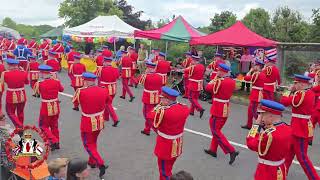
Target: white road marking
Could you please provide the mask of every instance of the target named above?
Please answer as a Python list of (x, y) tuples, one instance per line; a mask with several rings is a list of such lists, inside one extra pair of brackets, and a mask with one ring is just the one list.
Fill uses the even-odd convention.
[[(183, 129), (187, 132), (198, 135), (208, 138), (212, 139), (212, 135), (209, 135), (201, 132), (195, 131), (187, 128)], [(231, 141), (230, 142), (229, 140), (230, 144), (246, 149), (247, 149), (249, 148), (245, 145)], [(66, 93), (60, 92), (59, 92), (60, 94), (65, 96), (73, 98), (72, 97), (74, 96)], [(320, 167), (316, 166), (314, 166), (316, 170), (320, 171)], [(299, 162), (294, 160), (293, 163), (299, 165), (300, 165)], [(116, 110), (118, 109), (114, 107), (115, 111)]]

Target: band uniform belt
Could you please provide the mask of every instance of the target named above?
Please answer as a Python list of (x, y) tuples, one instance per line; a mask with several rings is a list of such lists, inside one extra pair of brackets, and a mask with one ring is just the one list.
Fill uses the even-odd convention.
[(285, 161), (285, 159), (283, 159), (279, 161), (272, 161), (263, 159), (259, 157), (258, 160), (259, 163), (271, 166), (278, 166), (282, 165)]
[(100, 81), (101, 84), (109, 85), (118, 83), (116, 82), (110, 82)]
[(160, 91), (156, 90), (150, 90), (144, 89), (145, 92), (150, 93), (158, 93)]
[(92, 114), (87, 114), (83, 112), (82, 111), (82, 115), (90, 118), (93, 117), (99, 116), (103, 114), (105, 112), (103, 111), (100, 112)]
[(215, 98), (213, 98), (213, 101), (224, 103), (228, 103), (229, 101), (230, 100), (226, 100)]
[(272, 82), (274, 83), (264, 83), (264, 85), (276, 85), (276, 82)]
[(131, 69), (131, 67), (122, 67), (122, 69), (126, 70)]
[(82, 77), (81, 73), (80, 75), (74, 74), (75, 77)]
[(8, 91), (23, 91), (25, 89), (23, 88), (7, 88)]
[(252, 89), (259, 90), (260, 91), (264, 89), (262, 87), (252, 86)]
[(309, 120), (311, 117), (311, 115), (306, 115), (300, 114), (292, 113), (292, 117), (298, 118), (305, 119)]
[(41, 71), (37, 71), (33, 70), (28, 72), (32, 73), (39, 73)]
[(58, 101), (58, 98), (54, 99), (50, 99), (46, 100), (47, 99), (42, 99), (42, 102), (49, 103)]
[(160, 131), (158, 131), (158, 135), (166, 139), (173, 140), (177, 139), (183, 136), (183, 133), (177, 134), (179, 135), (173, 135), (175, 136), (171, 135), (168, 135), (164, 133), (163, 133)]
[(156, 73), (162, 76), (166, 76), (167, 74), (160, 73)]
[(188, 79), (191, 81), (199, 83), (203, 82), (203, 80), (202, 80)]

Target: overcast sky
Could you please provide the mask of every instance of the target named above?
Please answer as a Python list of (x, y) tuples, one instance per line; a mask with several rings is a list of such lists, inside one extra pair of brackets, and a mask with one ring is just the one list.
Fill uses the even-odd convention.
[[(313, 8), (320, 8), (320, 0), (267, 0), (269, 1), (261, 0), (225, 0), (127, 0), (129, 4), (133, 5), (137, 11), (141, 10), (145, 12), (142, 17), (144, 19), (150, 19), (157, 22), (160, 18), (164, 19), (169, 17), (171, 18), (173, 14), (184, 16), (194, 27), (209, 25), (211, 16), (212, 18), (214, 14), (225, 10), (229, 10), (235, 12), (240, 20), (252, 8), (262, 7), (266, 9), (271, 13), (273, 13), (277, 7), (286, 5), (301, 12), (305, 20), (310, 21)], [(58, 19), (58, 11), (59, 3), (64, 0), (1, 0), (0, 13), (0, 18), (1, 22), (4, 17), (10, 17), (14, 20), (19, 23), (36, 25), (43, 24), (48, 24), (53, 26), (57, 26), (63, 24), (63, 19)]]

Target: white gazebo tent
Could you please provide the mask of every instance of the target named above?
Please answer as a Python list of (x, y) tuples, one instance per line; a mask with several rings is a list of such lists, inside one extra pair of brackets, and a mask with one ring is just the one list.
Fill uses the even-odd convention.
[(20, 35), (18, 31), (2, 26), (0, 26), (0, 35), (6, 37), (6, 38), (10, 36), (16, 39), (19, 39), (20, 37)]
[[(64, 29), (63, 34), (66, 35), (82, 37), (111, 37), (130, 38), (134, 38), (134, 30), (140, 30), (126, 23), (117, 16), (113, 15), (114, 16), (99, 16), (92, 20), (84, 24), (75, 27), (69, 28)], [(114, 40), (114, 44), (115, 46), (115, 42)]]

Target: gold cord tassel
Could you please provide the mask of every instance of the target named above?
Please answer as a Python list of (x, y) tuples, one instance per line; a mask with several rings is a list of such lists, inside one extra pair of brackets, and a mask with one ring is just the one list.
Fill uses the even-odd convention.
[(226, 103), (224, 103), (223, 110), (223, 117), (227, 117), (228, 115), (228, 104)]
[(102, 113), (99, 117), (99, 122), (100, 124), (99, 127), (100, 125), (99, 130), (100, 130), (104, 128), (104, 117)]
[(98, 130), (98, 128), (97, 119), (95, 117), (91, 117), (91, 124), (92, 130), (93, 132)]
[(20, 91), (21, 95), (20, 94), (21, 99), (20, 102), (25, 102), (25, 97), (23, 91)]
[(58, 103), (57, 102), (53, 102), (53, 115), (57, 115), (58, 113)]
[(48, 116), (53, 116), (54, 115), (53, 112), (53, 107), (51, 103), (49, 102), (48, 101), (47, 106)]
[(313, 125), (310, 119), (308, 121), (308, 137), (313, 137), (313, 133), (314, 129)]
[(12, 100), (14, 104), (18, 103), (18, 100), (17, 95), (15, 91), (13, 91), (12, 94)]
[(176, 139), (172, 141), (172, 146), (171, 157), (174, 158), (172, 157), (177, 157), (177, 152), (178, 144), (177, 139)]
[(266, 146), (264, 152), (262, 152), (261, 147), (261, 142), (263, 141), (263, 137), (266, 131), (264, 131), (264, 132), (260, 134), (259, 138), (258, 151), (259, 156), (265, 156), (267, 153), (271, 145), (272, 141), (273, 138), (271, 133), (268, 133), (267, 137), (268, 137)]
[[(296, 108), (300, 106), (303, 102), (305, 96), (305, 92), (304, 91), (296, 91), (293, 96), (292, 101), (292, 106)], [(298, 103), (296, 105), (295, 103), (295, 99), (297, 95), (299, 92), (301, 93), (301, 97)]]
[(277, 170), (277, 180), (283, 180), (283, 176), (284, 178), (282, 171), (280, 167), (278, 167)]

